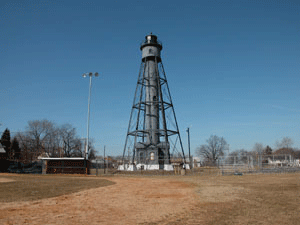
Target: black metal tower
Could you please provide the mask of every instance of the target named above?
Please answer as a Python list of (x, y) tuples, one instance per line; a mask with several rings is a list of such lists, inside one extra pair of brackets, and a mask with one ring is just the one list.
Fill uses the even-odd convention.
[[(141, 44), (140, 48), (142, 52), (142, 60), (140, 68), (134, 100), (131, 112), (129, 124), (123, 154), (123, 163), (126, 161), (125, 158), (127, 148), (133, 153), (127, 163), (135, 164), (138, 169), (143, 168), (147, 170), (154, 170), (158, 169), (173, 170), (170, 160), (172, 156), (178, 155), (185, 159), (184, 152), (173, 105), (165, 73), (160, 54), (163, 45), (158, 41), (156, 36), (151, 34), (145, 37), (145, 41)], [(132, 166), (130, 170), (134, 169)]]

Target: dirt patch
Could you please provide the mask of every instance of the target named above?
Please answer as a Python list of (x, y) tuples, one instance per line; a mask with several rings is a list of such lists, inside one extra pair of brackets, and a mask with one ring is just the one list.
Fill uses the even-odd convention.
[(29, 202), (14, 202), (1, 204), (0, 219), (0, 224), (22, 224), (26, 223), (33, 224), (126, 224), (134, 224), (159, 221), (167, 217), (175, 217), (183, 212), (188, 211), (195, 203), (195, 193), (193, 188), (188, 184), (167, 178), (168, 179), (146, 178), (129, 178), (117, 177), (115, 178), (104, 178), (117, 183), (114, 185), (92, 189), (58, 197)]
[(200, 196), (201, 202), (224, 202), (231, 201), (235, 200), (239, 198), (239, 194), (245, 189), (242, 187), (222, 186), (210, 186), (206, 187), (203, 187), (198, 189), (197, 192)]
[(16, 180), (5, 178), (0, 178), (0, 183), (13, 182)]

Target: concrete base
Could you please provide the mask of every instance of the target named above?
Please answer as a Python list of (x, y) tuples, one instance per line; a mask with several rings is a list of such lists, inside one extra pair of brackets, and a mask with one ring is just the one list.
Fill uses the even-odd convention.
[(117, 170), (122, 171), (126, 170), (125, 169), (125, 165), (119, 165), (117, 169)]
[(125, 164), (124, 165), (120, 165), (118, 166), (118, 170), (123, 171), (136, 171), (137, 169), (135, 165), (129, 164), (131, 165)]
[(184, 164), (185, 168), (186, 169), (190, 169), (190, 165), (188, 164)]
[(164, 170), (167, 171), (173, 171), (174, 169), (172, 164), (165, 164), (164, 166)]
[[(139, 170), (143, 169), (144, 170), (159, 170), (159, 164), (148, 165), (144, 164), (137, 164), (137, 169)], [(173, 171), (173, 165), (171, 164), (165, 164), (164, 166), (164, 170), (167, 171)]]
[(131, 164), (131, 165), (128, 166), (127, 171), (136, 171), (137, 170), (136, 166)]
[(157, 164), (150, 165), (144, 164), (137, 164), (137, 169), (140, 170), (143, 168), (143, 170), (159, 170), (159, 165)]
[[(120, 165), (118, 166), (118, 170), (123, 171), (128, 171), (145, 170), (159, 170), (159, 165), (157, 164), (150, 165), (144, 164), (137, 164), (136, 166), (131, 164), (130, 165), (126, 164), (122, 165)], [(173, 165), (171, 164), (165, 164), (164, 166), (164, 170), (167, 171), (173, 171), (174, 169)]]

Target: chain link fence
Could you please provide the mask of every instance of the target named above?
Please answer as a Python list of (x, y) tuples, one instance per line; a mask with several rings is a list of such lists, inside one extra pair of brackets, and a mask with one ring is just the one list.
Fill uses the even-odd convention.
[[(173, 171), (150, 171), (144, 168), (136, 171), (118, 171), (118, 173), (123, 174), (130, 174), (153, 175), (207, 175), (211, 176), (220, 175), (240, 175), (252, 173), (281, 173), (300, 172), (300, 166), (299, 159), (295, 158), (291, 154), (271, 155), (262, 155), (250, 154), (248, 155), (226, 156), (220, 158), (214, 163), (205, 163), (198, 157), (191, 157), (190, 160), (187, 156), (184, 163), (184, 159), (180, 157), (176, 158), (174, 157), (170, 159), (171, 163), (173, 166)], [(186, 170), (182, 173), (182, 169)]]
[[(105, 159), (99, 159), (91, 160), (90, 167), (90, 174), (93, 175), (118, 174), (129, 175), (169, 175), (207, 175), (211, 176), (218, 175), (240, 175), (250, 173), (281, 173), (300, 172), (300, 159), (292, 157), (294, 156), (288, 154), (274, 155), (258, 155), (253, 154), (247, 155), (226, 156), (219, 158), (213, 166), (208, 166), (198, 157), (191, 157), (190, 160), (187, 156), (184, 162), (183, 157), (171, 157), (170, 160), (173, 170), (168, 171), (164, 170), (149, 170), (146, 163), (144, 167), (139, 167), (134, 171), (123, 170), (123, 171), (118, 170), (120, 165), (132, 165), (131, 161), (129, 157), (124, 161), (120, 158), (115, 158), (109, 157)], [(42, 173), (41, 161), (28, 164), (17, 163), (11, 163), (6, 172), (15, 173)]]
[(281, 173), (296, 172), (300, 172), (299, 159), (295, 159), (292, 155), (285, 154), (283, 155), (249, 155), (231, 156), (227, 156), (219, 158), (218, 163), (218, 167), (223, 175), (228, 174), (232, 174), (255, 173)]
[(112, 160), (106, 159), (107, 160), (101, 159), (94, 159), (96, 160), (91, 160), (90, 169), (90, 174), (93, 175), (113, 174), (117, 173), (117, 166), (118, 168), (117, 162), (116, 160)]

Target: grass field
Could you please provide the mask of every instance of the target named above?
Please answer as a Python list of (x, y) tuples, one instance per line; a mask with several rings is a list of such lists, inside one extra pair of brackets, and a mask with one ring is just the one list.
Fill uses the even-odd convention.
[(13, 180), (15, 182), (4, 182), (0, 183), (1, 190), (0, 193), (0, 202), (9, 202), (35, 200), (54, 197), (65, 195), (88, 189), (101, 187), (114, 184), (114, 182), (103, 179), (87, 179), (82, 176), (66, 176), (44, 175), (45, 176), (37, 175), (17, 175), (13, 176), (8, 174), (9, 175), (1, 175), (0, 178), (4, 178), (9, 180)]
[(7, 224), (85, 224), (273, 224), (300, 224), (300, 173), (294, 174), (262, 174), (238, 176), (222, 176), (214, 174), (197, 176), (132, 176), (120, 175), (109, 177), (59, 176), (51, 175), (41, 176), (27, 175), (17, 175), (13, 176), (0, 174), (0, 188), (0, 202), (2, 202), (0, 209), (0, 224)]
[(176, 218), (169, 217), (155, 224), (274, 224), (300, 224), (300, 174), (255, 174), (257, 175), (233, 176), (220, 176), (194, 177), (184, 177), (184, 181), (193, 183), (195, 186), (195, 190), (198, 194), (198, 201), (191, 210)]

